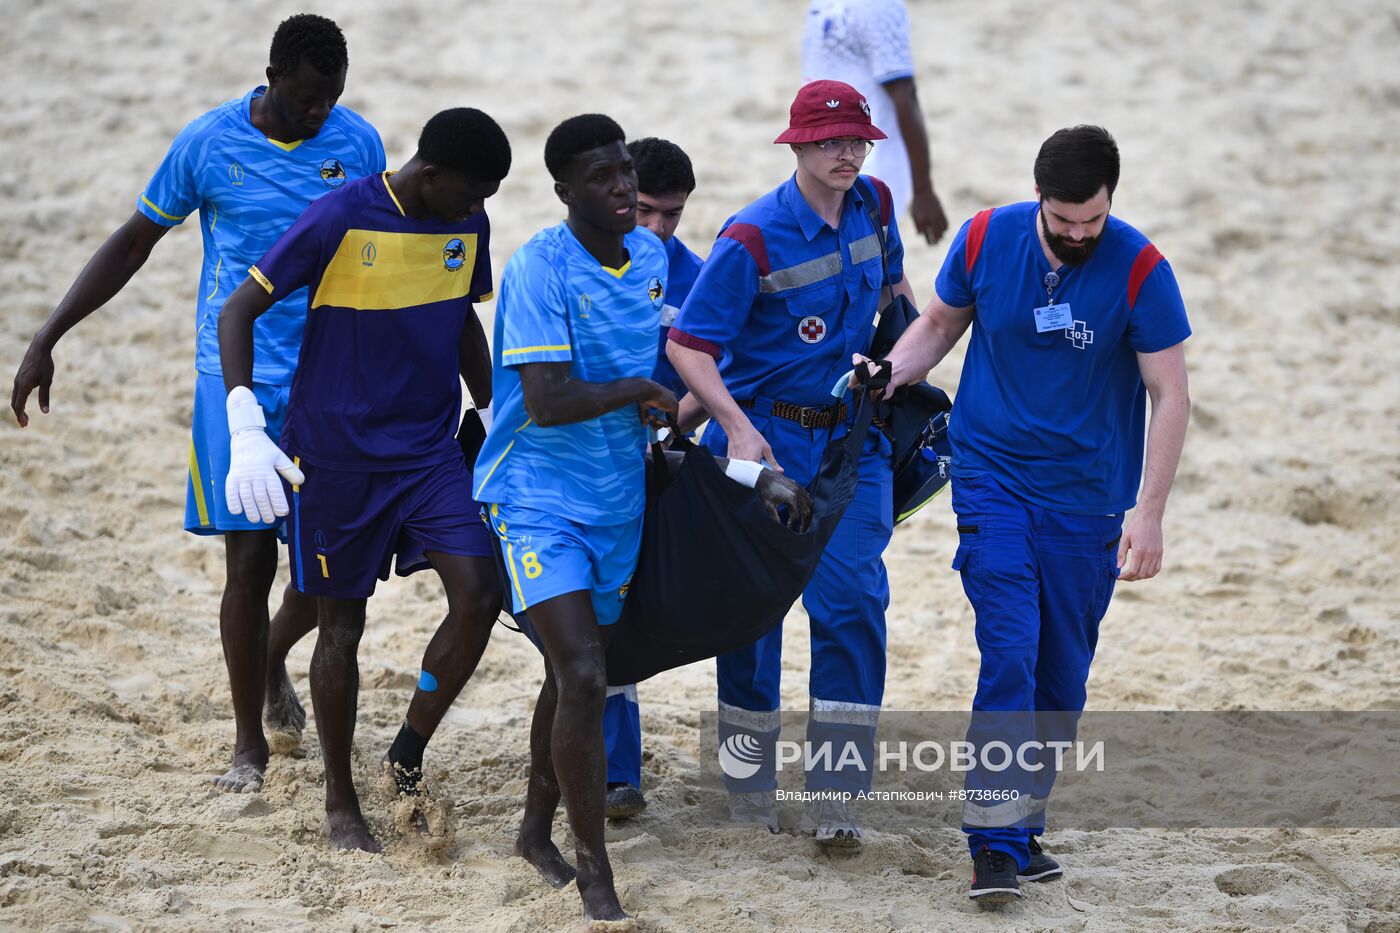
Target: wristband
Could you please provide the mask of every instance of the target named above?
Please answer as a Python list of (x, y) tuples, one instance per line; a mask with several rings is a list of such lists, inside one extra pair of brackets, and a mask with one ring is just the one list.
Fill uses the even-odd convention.
[(226, 410), (230, 436), (244, 429), (252, 428), (265, 429), (266, 423), (263, 411), (251, 389), (245, 386), (237, 386), (229, 392), (226, 402)]
[(754, 488), (764, 468), (760, 463), (752, 461), (729, 459), (725, 469), (725, 474), (731, 479), (749, 488)]

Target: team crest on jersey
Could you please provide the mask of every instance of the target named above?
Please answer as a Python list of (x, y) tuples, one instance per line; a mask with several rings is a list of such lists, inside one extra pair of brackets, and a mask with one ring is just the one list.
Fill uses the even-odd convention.
[(242, 186), (245, 176), (245, 172), (241, 164), (235, 161), (230, 163), (228, 169), (228, 174), (230, 181), (233, 186)]
[(445, 268), (449, 271), (455, 272), (464, 265), (466, 257), (466, 248), (464, 242), (459, 238), (451, 238), (443, 249), (443, 260)]
[(582, 293), (579, 297), (579, 306), (580, 316), (586, 318), (591, 308), (592, 304), (590, 296), (586, 293)]
[(823, 318), (816, 316), (809, 316), (802, 319), (798, 326), (798, 337), (807, 344), (818, 344), (826, 338), (827, 328)]
[(653, 276), (648, 283), (648, 294), (654, 306), (659, 309), (664, 305), (664, 287), (659, 277)]
[(372, 241), (367, 241), (361, 250), (362, 264), (367, 267), (373, 267), (377, 255), (377, 248)]
[(340, 160), (333, 158), (327, 158), (320, 166), (320, 177), (327, 186), (332, 189), (338, 188), (348, 180), (345, 170)]

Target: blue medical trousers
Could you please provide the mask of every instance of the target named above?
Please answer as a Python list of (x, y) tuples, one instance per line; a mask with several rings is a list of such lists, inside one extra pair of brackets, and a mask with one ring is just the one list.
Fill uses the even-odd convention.
[[(871, 427), (860, 461), (857, 491), (801, 597), (809, 619), (811, 651), (807, 745), (820, 764), (806, 771), (806, 788), (854, 793), (870, 789), (878, 714), (882, 702), (886, 667), (885, 613), (889, 602), (889, 585), (882, 557), (893, 530), (891, 447), (886, 437)], [(720, 743), (738, 734), (752, 735), (764, 752), (758, 772), (739, 780), (727, 773), (724, 781), (731, 792), (769, 791), (777, 786), (774, 746), (778, 738), (782, 632), (781, 624), (753, 645), (717, 658)], [(762, 399), (748, 413), (789, 478), (805, 486), (815, 477), (831, 432), (825, 428), (811, 429), (769, 415)], [(703, 441), (719, 455), (727, 450), (728, 440), (718, 423), (710, 424)], [(837, 438), (846, 429), (836, 427)]]
[[(991, 741), (1006, 742), (1013, 751), (1026, 742), (1073, 741), (1086, 696), (1085, 687), (1098, 636), (1117, 578), (1116, 556), (1124, 515), (1078, 515), (1046, 509), (1012, 494), (987, 474), (953, 475), (952, 503), (957, 516), (959, 543), (953, 565), (975, 613), (975, 637), (982, 656), (968, 739), (978, 751)], [(1053, 753), (1030, 753), (1030, 768), (1013, 767), (994, 772), (978, 766), (967, 774), (966, 788), (986, 795), (966, 803), (963, 827), (974, 855), (983, 845), (1011, 854), (1023, 871), (1029, 863), (1029, 837), (1044, 832), (1046, 803), (1055, 774)], [(1004, 756), (1000, 752), (986, 758), (998, 765)]]
[(608, 687), (602, 724), (607, 757), (607, 784), (624, 783), (639, 789), (641, 785), (641, 741), (640, 716), (635, 684), (618, 687)]

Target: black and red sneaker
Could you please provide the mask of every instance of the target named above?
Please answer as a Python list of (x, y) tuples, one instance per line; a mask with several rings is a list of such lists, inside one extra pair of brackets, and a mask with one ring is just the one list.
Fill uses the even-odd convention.
[(1063, 870), (1057, 861), (1044, 852), (1036, 836), (1031, 835), (1029, 839), (1030, 861), (1028, 867), (1023, 871), (1018, 871), (1018, 878), (1023, 881), (1038, 882), (1050, 881), (1063, 875)]
[(1008, 853), (991, 849), (984, 844), (973, 857), (973, 874), (968, 896), (986, 910), (1018, 899), (1022, 896), (1017, 878), (1017, 863)]

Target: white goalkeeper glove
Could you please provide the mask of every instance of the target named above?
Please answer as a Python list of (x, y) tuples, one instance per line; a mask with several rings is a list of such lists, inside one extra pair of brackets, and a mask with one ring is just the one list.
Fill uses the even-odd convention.
[(278, 474), (294, 486), (304, 482), (304, 475), (265, 433), (265, 416), (252, 391), (247, 386), (237, 386), (228, 394), (226, 405), (230, 435), (230, 466), (225, 485), (225, 498), (229, 511), (234, 515), (245, 514), (249, 520), (273, 524), (278, 516), (285, 516), (288, 512), (288, 504)]

